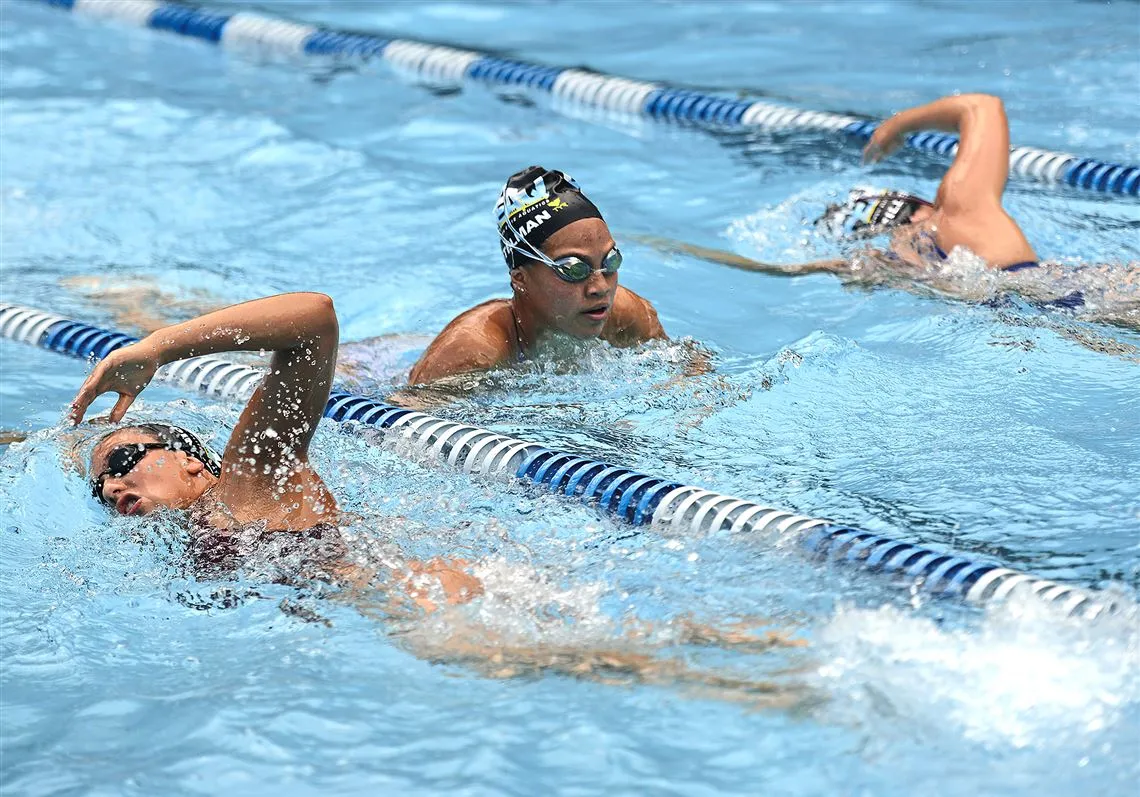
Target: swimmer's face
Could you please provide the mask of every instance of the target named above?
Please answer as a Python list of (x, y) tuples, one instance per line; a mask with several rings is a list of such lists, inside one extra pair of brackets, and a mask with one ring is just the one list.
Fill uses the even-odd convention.
[(547, 329), (553, 329), (574, 337), (586, 339), (600, 336), (610, 315), (618, 284), (618, 273), (606, 275), (599, 272), (604, 258), (616, 245), (606, 223), (602, 219), (590, 218), (573, 222), (551, 236), (540, 249), (552, 260), (572, 255), (579, 257), (591, 264), (594, 270), (586, 280), (576, 283), (565, 282), (550, 268), (535, 260), (510, 272), (516, 303), (525, 303), (538, 321)]
[[(145, 515), (159, 508), (184, 509), (193, 503), (217, 480), (202, 462), (179, 451), (156, 449), (146, 451), (135, 467), (123, 475), (107, 475), (103, 481), (101, 498), (113, 510), (124, 515)], [(119, 446), (159, 442), (155, 436), (144, 431), (125, 429), (114, 433), (100, 441), (92, 453), (90, 474), (93, 478), (107, 471), (110, 453)]]

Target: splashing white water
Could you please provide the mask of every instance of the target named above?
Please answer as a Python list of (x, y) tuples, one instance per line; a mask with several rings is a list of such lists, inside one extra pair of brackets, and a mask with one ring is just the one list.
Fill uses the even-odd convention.
[(1118, 721), (1127, 707), (1140, 702), (1140, 629), (1134, 604), (1116, 616), (1091, 623), (1059, 618), (1054, 610), (1030, 598), (989, 608), (979, 628), (948, 630), (931, 621), (888, 606), (871, 610), (842, 607), (819, 635), (827, 663), (819, 673), (837, 686), (841, 714), (856, 709), (864, 722), (868, 705), (905, 717), (921, 726), (956, 725), (968, 740), (1024, 747), (1086, 746)]

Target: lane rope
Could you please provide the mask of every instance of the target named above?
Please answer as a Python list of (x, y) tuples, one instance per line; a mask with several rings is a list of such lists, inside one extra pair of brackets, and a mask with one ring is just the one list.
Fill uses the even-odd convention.
[[(464, 473), (533, 483), (568, 498), (577, 498), (625, 524), (668, 528), (674, 533), (699, 536), (723, 533), (763, 536), (773, 543), (796, 542), (814, 556), (860, 569), (892, 575), (907, 588), (977, 604), (1005, 601), (1013, 594), (1033, 596), (1070, 616), (1091, 620), (1122, 608), (1110, 594), (1045, 579), (970, 556), (942, 551), (665, 479), (594, 459), (334, 389), (328, 401), (324, 417), (337, 422), (357, 422), (404, 438), (397, 452), (411, 451), (419, 459), (428, 458)], [(92, 361), (137, 341), (134, 337), (23, 306), (0, 303), (0, 337)], [(165, 365), (156, 376), (160, 381), (217, 398), (239, 400), (248, 398), (262, 378), (263, 370), (205, 355)]]
[[(724, 128), (802, 129), (835, 133), (861, 144), (867, 142), (880, 121), (842, 114), (804, 110), (762, 101), (748, 101), (573, 68), (553, 67), (500, 58), (476, 51), (361, 33), (344, 32), (278, 19), (247, 11), (227, 13), (158, 0), (38, 0), (80, 15), (179, 34), (235, 50), (252, 50), (280, 56), (382, 59), (403, 75), (439, 84), (479, 83), (492, 86), (524, 88), (552, 95), (555, 109), (581, 107), (630, 116)], [(1010, 175), (1051, 183), (1061, 182), (1081, 189), (1140, 197), (1140, 166), (1117, 164), (1070, 154), (1028, 147), (1010, 147)], [(952, 158), (958, 147), (958, 137), (940, 132), (917, 132), (907, 137), (908, 148)]]

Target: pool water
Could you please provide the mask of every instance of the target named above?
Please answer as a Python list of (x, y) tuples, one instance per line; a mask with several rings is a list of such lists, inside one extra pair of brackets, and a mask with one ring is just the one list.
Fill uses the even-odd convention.
[[(380, 395), (399, 386), (425, 341), (463, 308), (507, 292), (490, 211), (504, 178), (532, 162), (572, 172), (605, 213), (626, 256), (621, 282), (653, 301), (673, 341), (620, 352), (602, 345), (470, 379), (465, 391), (433, 400), (432, 413), (597, 456), (649, 473), (1010, 564), (1052, 579), (1116, 591), (1132, 607), (1140, 577), (1140, 333), (1026, 305), (953, 301), (930, 291), (850, 288), (825, 274), (791, 279), (746, 273), (651, 248), (636, 237), (653, 234), (785, 263), (833, 253), (807, 222), (853, 185), (876, 184), (931, 194), (945, 164), (914, 152), (866, 170), (850, 146), (818, 134), (721, 133), (552, 112), (542, 99), (478, 88), (444, 90), (399, 80), (382, 65), (297, 64), (230, 55), (194, 41), (85, 20), (37, 4), (7, 3), (0, 9), (2, 298), (107, 326), (122, 325), (83, 276), (126, 287), (151, 310), (154, 285), (187, 304), (238, 301), (278, 291), (323, 290), (336, 300), (343, 342), (359, 341), (357, 387)], [(31, 433), (0, 456), (1, 788), (5, 794), (1004, 794), (1132, 794), (1140, 769), (1140, 633), (1134, 608), (1089, 627), (1020, 601), (984, 611), (956, 606), (809, 559), (768, 539), (633, 532), (589, 508), (532, 489), (454, 474), (332, 423), (321, 426), (314, 445), (317, 465), (349, 512), (354, 556), (367, 563), (456, 554), (473, 562), (489, 593), (464, 608), (407, 622), (370, 609), (367, 600), (316, 584), (275, 584), (273, 561), (226, 582), (198, 578), (181, 564), (178, 526), (168, 518), (108, 519), (67, 464), (75, 443), (60, 416), (85, 374), (84, 363), (3, 341), (0, 427)], [(1014, 142), (1124, 163), (1140, 162), (1140, 4), (1056, 2), (1037, 15), (1014, 3), (397, 3), (290, 2), (265, 9), (298, 20), (502, 52), (513, 57), (770, 98), (808, 108), (879, 115), (950, 91), (994, 91), (1005, 97)], [(1140, 301), (1140, 207), (1133, 200), (1015, 181), (1006, 204), (1058, 275), (1104, 302)], [(763, 690), (490, 672), (477, 662), (433, 653), (433, 643), (449, 637), (516, 648), (650, 651), (661, 661), (764, 685)], [(154, 386), (136, 413), (188, 425), (221, 445), (239, 409)], [(807, 644), (761, 651), (693, 645), (682, 628), (741, 623)], [(987, 277), (961, 252), (948, 265), (952, 277), (971, 284)], [(712, 373), (683, 376), (691, 346), (712, 351)], [(630, 643), (633, 625), (652, 638)]]

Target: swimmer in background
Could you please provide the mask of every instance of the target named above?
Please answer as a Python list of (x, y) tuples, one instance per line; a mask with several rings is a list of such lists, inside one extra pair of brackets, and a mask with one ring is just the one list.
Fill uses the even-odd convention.
[[(531, 359), (542, 342), (557, 335), (582, 340), (599, 338), (621, 348), (667, 337), (650, 302), (617, 283), (623, 257), (597, 207), (583, 194), (575, 181), (564, 173), (532, 166), (511, 176), (499, 196), (496, 208), (501, 249), (510, 273), (512, 298), (487, 301), (458, 315), (432, 340), (410, 371), (407, 383), (416, 386), (474, 371), (487, 370)], [(84, 289), (115, 313), (116, 323), (152, 330), (158, 322), (154, 309), (143, 311), (139, 307), (203, 310), (209, 306), (209, 297), (197, 294), (188, 299), (175, 298), (149, 284), (108, 285), (92, 278), (70, 279), (69, 287)], [(342, 346), (337, 372), (338, 385), (378, 392), (385, 390), (375, 375), (377, 365), (391, 373), (394, 362), (376, 362), (388, 352), (423, 344), (424, 336), (404, 335), (369, 339)], [(422, 409), (450, 398), (448, 392), (434, 393), (422, 387), (388, 396), (395, 403)], [(707, 354), (694, 350), (686, 375), (707, 371)]]
[[(65, 288), (83, 293), (86, 299), (110, 314), (114, 328), (136, 331), (144, 336), (170, 324), (177, 319), (206, 314), (228, 305), (221, 297), (199, 288), (177, 292), (159, 285), (154, 278), (144, 275), (119, 275), (103, 277), (85, 275), (66, 277), (60, 281)], [(338, 387), (355, 392), (381, 395), (396, 385), (402, 385), (413, 354), (422, 350), (434, 337), (418, 333), (389, 333), (356, 341), (341, 342), (338, 349), (335, 377)], [(254, 367), (268, 366), (268, 359), (255, 352), (240, 352), (232, 360)]]
[[(864, 150), (864, 160), (873, 163), (889, 156), (903, 144), (907, 135), (920, 130), (933, 129), (959, 133), (959, 146), (953, 163), (942, 179), (933, 202), (900, 192), (853, 192), (845, 204), (830, 206), (815, 226), (848, 242), (889, 234), (889, 246), (884, 250), (871, 250), (853, 258), (784, 265), (762, 263), (731, 253), (645, 236), (638, 240), (668, 251), (681, 252), (745, 270), (782, 275), (798, 275), (823, 272), (834, 273), (846, 281), (867, 284), (913, 285), (916, 280), (958, 298), (981, 301), (990, 297), (958, 282), (938, 278), (938, 272), (955, 249), (962, 247), (984, 261), (987, 269), (1011, 274), (1041, 268), (1042, 262), (1015, 220), (1005, 210), (1001, 202), (1009, 171), (1009, 126), (1001, 99), (981, 93), (947, 97), (898, 113), (878, 126)], [(1125, 296), (1115, 309), (1090, 311), (1087, 316), (1092, 319), (1140, 330), (1140, 302)], [(1011, 282), (1008, 289), (1025, 293), (1027, 299), (1043, 307), (1076, 310), (1085, 306), (1085, 298), (1079, 290), (1049, 297)], [(1140, 269), (1132, 278), (1140, 291)]]
[(509, 270), (512, 298), (491, 300), (465, 311), (449, 323), (428, 347), (410, 373), (409, 384), (421, 384), (462, 373), (484, 370), (531, 359), (542, 342), (556, 333), (578, 339), (601, 339), (621, 348), (667, 337), (650, 302), (617, 283), (622, 256), (598, 208), (587, 198), (573, 179), (561, 172), (534, 165), (509, 177), (495, 207), (502, 254)]
[(143, 516), (162, 510), (184, 511), (189, 517), (188, 552), (197, 571), (213, 576), (230, 576), (256, 557), (268, 555), (303, 564), (302, 571), (280, 579), (284, 582), (318, 581), (340, 586), (359, 611), (406, 623), (396, 633), (403, 644), (425, 659), (466, 665), (496, 678), (552, 672), (605, 683), (628, 682), (686, 686), (709, 696), (769, 706), (788, 706), (802, 698), (797, 690), (692, 666), (681, 660), (658, 655), (662, 648), (685, 644), (736, 648), (752, 652), (803, 645), (776, 632), (755, 636), (735, 628), (715, 629), (683, 618), (675, 622), (673, 638), (662, 641), (658, 631), (642, 623), (626, 627), (622, 638), (607, 641), (606, 647), (589, 644), (530, 645), (482, 628), (469, 618), (459, 617), (447, 634), (415, 623), (426, 612), (441, 612), (482, 595), (485, 588), (464, 560), (436, 558), (428, 561), (361, 562), (351, 556), (348, 542), (340, 533), (337, 501), (309, 459), (309, 447), (329, 397), (337, 355), (339, 325), (331, 299), (319, 293), (292, 293), (242, 303), (157, 330), (140, 341), (112, 352), (94, 367), (69, 408), (69, 420), (78, 425), (95, 399), (108, 392), (119, 395), (108, 419), (117, 424), (162, 365), (190, 357), (236, 351), (272, 350), (271, 366), (244, 408), (220, 459), (190, 430), (153, 421), (118, 428), (99, 437), (91, 452), (88, 474), (93, 497), (120, 515)]

